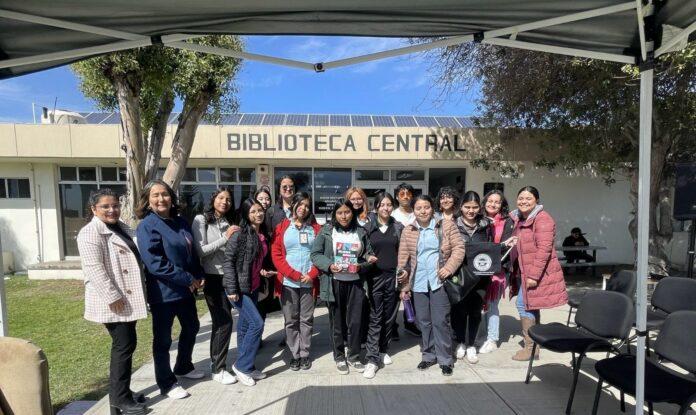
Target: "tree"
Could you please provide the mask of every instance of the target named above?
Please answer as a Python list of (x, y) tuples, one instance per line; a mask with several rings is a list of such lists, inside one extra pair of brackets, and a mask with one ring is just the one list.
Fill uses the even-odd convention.
[[(240, 61), (236, 59), (169, 48), (158, 45), (100, 56), (73, 64), (72, 69), (80, 79), (80, 87), (84, 95), (94, 100), (99, 109), (120, 111), (127, 171), (127, 189), (122, 217), (132, 222), (137, 198), (146, 183), (156, 177), (159, 166), (166, 128), (177, 98), (183, 101), (183, 109), (178, 119), (178, 125), (172, 145), (172, 154), (165, 171), (164, 179), (176, 190), (183, 175), (194, 140), (197, 127), (204, 116), (215, 122), (223, 111), (237, 111), (237, 104), (233, 80), (240, 67)], [(242, 50), (242, 42), (236, 36), (206, 36), (191, 41), (197, 43), (236, 50)]]
[[(608, 185), (613, 183), (617, 174), (627, 175), (631, 181), (631, 197), (634, 208), (629, 228), (632, 238), (636, 239), (637, 172), (639, 117), (639, 72), (637, 67), (581, 58), (577, 58), (484, 45), (466, 44), (432, 52), (432, 68), (437, 75), (436, 83), (444, 97), (480, 86), (479, 125), (495, 128), (503, 140), (515, 140), (531, 136), (540, 140), (541, 153), (535, 163), (540, 166), (569, 169), (590, 168), (602, 175)], [(661, 57), (656, 63), (654, 98), (650, 199), (650, 272), (666, 275), (670, 264), (665, 249), (672, 237), (671, 192), (673, 181), (673, 163), (693, 159), (696, 151), (696, 45), (692, 43), (684, 50)], [(472, 161), (476, 167), (510, 169), (510, 165), (499, 159), (493, 150), (487, 157)], [(523, 127), (528, 134), (516, 134)]]

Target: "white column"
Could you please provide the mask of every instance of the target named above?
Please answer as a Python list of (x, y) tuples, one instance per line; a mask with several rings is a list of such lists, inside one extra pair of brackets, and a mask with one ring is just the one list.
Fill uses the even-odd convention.
[(8, 335), (7, 309), (6, 302), (5, 290), (4, 277), (4, 271), (2, 256), (2, 243), (0, 237), (0, 338)]
[[(641, 70), (640, 95), (640, 121), (639, 146), (637, 224), (637, 280), (636, 326), (637, 332), (645, 332), (646, 328), (647, 296), (647, 280), (649, 276), (648, 263), (649, 247), (650, 183), (651, 173), (650, 169), (653, 87), (653, 69)], [(645, 337), (639, 335), (637, 339), (636, 388), (636, 405), (635, 414), (643, 415), (644, 393), (645, 347)]]

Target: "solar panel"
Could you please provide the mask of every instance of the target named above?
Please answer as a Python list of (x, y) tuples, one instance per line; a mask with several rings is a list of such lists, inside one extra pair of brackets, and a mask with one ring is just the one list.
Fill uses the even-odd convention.
[(391, 116), (377, 115), (372, 116), (374, 126), (394, 127), (393, 126), (395, 125), (393, 120)]
[(429, 116), (415, 116), (414, 118), (420, 127), (438, 127), (439, 125), (436, 120), (435, 117)]
[(261, 125), (261, 122), (263, 118), (264, 114), (243, 114), (243, 115), (240, 121), (239, 125)]
[(330, 115), (330, 125), (333, 126), (350, 126), (351, 124), (350, 120), (350, 116), (346, 115)]
[(460, 128), (460, 126), (457, 122), (454, 117), (436, 117), (437, 122), (439, 123), (441, 127), (454, 128)]
[(414, 116), (394, 116), (394, 120), (395, 120), (397, 126), (402, 127), (414, 127), (418, 126), (418, 125), (413, 117)]
[(372, 127), (372, 119), (370, 116), (366, 115), (351, 115), (352, 125), (352, 126), (363, 127)]
[(285, 114), (266, 114), (263, 120), (262, 125), (283, 125), (285, 118)]
[(460, 123), (462, 127), (467, 128), (474, 128), (476, 127), (471, 117), (456, 117), (457, 121)]
[(329, 124), (329, 117), (328, 115), (318, 114), (310, 114), (307, 126), (328, 126)]
[(300, 126), (305, 126), (307, 125), (307, 121), (308, 115), (306, 114), (288, 114), (286, 120), (285, 125)]
[(236, 114), (228, 113), (223, 115), (222, 115), (220, 123), (222, 124), (220, 125), (238, 125), (239, 121), (241, 120), (242, 116), (241, 114)]
[(105, 118), (99, 123), (101, 124), (120, 124), (121, 122), (121, 118), (119, 113), (115, 112), (111, 113)]
[(106, 118), (112, 114), (110, 113), (91, 113), (85, 117), (88, 124), (97, 124), (104, 120)]

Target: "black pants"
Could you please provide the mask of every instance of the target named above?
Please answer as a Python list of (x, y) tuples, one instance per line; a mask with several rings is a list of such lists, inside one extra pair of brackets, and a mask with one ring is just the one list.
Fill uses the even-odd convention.
[(222, 276), (208, 274), (205, 281), (204, 290), (205, 299), (211, 315), (212, 324), (210, 344), (211, 368), (214, 374), (226, 369), (226, 363), (231, 335), (233, 330), (233, 321), (231, 311), (231, 305), (222, 286)]
[(393, 324), (392, 320), (396, 315), (395, 309), (397, 304), (395, 296), (393, 295), (395, 282), (394, 271), (376, 275), (368, 280), (369, 320), (367, 342), (367, 352), (366, 357), (369, 362), (379, 365), (380, 361), (379, 353), (387, 353), (390, 343)]
[[(193, 370), (192, 354), (200, 324), (198, 319), (194, 296), (192, 295), (187, 298), (175, 301), (151, 305), (153, 332), (153, 353), (156, 382), (162, 394), (167, 393), (177, 381), (176, 375), (183, 375)], [(173, 322), (176, 316), (181, 326), (181, 332), (179, 338), (177, 356), (174, 370), (171, 369), (169, 352), (172, 342), (171, 334)]]
[(137, 345), (136, 322), (127, 322), (105, 323), (105, 326), (109, 333), (112, 339), (110, 362), (109, 387), (109, 400), (112, 405), (120, 405), (133, 402), (130, 386), (132, 370), (132, 357)]
[(346, 360), (345, 348), (347, 345), (348, 351), (347, 361), (354, 362), (359, 360), (363, 306), (365, 299), (365, 291), (361, 280), (345, 282), (332, 279), (332, 286), (335, 302), (329, 302), (328, 305), (332, 339), (333, 353), (335, 361), (341, 361)]
[(454, 335), (456, 341), (470, 347), (474, 345), (481, 321), (482, 317), (481, 313), (483, 306), (483, 297), (474, 289), (459, 303), (452, 306), (451, 311), (451, 323)]

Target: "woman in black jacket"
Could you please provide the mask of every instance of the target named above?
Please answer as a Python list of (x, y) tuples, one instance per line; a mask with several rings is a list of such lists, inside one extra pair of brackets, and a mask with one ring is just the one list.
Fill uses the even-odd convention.
[(233, 235), (227, 243), (223, 265), (223, 287), (233, 307), (239, 311), (237, 334), (238, 357), (232, 368), (239, 381), (248, 386), (253, 386), (256, 380), (264, 379), (266, 375), (256, 369), (254, 363), (263, 331), (264, 323), (258, 311), (257, 305), (258, 291), (262, 279), (268, 273), (263, 268), (263, 263), (268, 251), (268, 235), (265, 230), (263, 206), (257, 201), (252, 199), (246, 199), (240, 207), (241, 215), (240, 230)]

